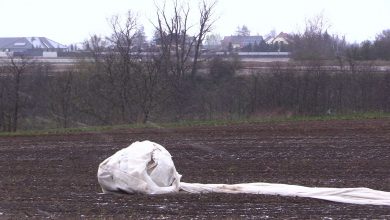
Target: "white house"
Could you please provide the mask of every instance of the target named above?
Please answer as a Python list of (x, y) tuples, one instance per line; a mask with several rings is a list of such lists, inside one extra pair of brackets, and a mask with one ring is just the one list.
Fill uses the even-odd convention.
[(282, 44), (286, 45), (291, 44), (291, 36), (289, 34), (282, 32), (280, 32), (277, 36), (268, 38), (266, 39), (266, 43), (269, 44)]

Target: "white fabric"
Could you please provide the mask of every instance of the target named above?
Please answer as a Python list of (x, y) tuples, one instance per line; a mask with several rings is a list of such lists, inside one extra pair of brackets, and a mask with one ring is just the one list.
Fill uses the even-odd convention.
[(121, 150), (105, 160), (99, 165), (98, 176), (98, 181), (102, 188), (103, 192), (120, 192), (135, 193), (158, 194), (178, 192), (179, 190), (180, 175), (176, 171), (174, 164), (168, 151), (160, 145), (149, 141), (144, 141), (142, 142), (135, 142), (128, 147)]
[(226, 184), (208, 184), (188, 183), (180, 182), (180, 189), (192, 193), (209, 193), (213, 192), (218, 193), (237, 193), (260, 194), (287, 196), (292, 196), (313, 198), (337, 202), (357, 204), (384, 205), (390, 205), (390, 192), (379, 191), (366, 188), (341, 188), (309, 187), (295, 185), (264, 183), (249, 183), (228, 185)]
[(308, 187), (293, 185), (265, 183), (249, 183), (226, 185), (228, 184), (211, 184), (189, 183), (180, 182), (181, 175), (178, 174), (175, 167), (170, 154), (165, 148), (158, 144), (148, 141), (136, 142), (128, 147), (119, 151), (101, 163), (98, 170), (98, 180), (104, 193), (117, 192), (154, 194), (175, 193), (181, 190), (191, 193), (239, 193), (262, 194), (305, 197), (314, 198), (338, 202), (357, 204), (384, 205), (390, 205), (390, 192), (379, 191), (366, 188), (336, 188), (314, 187)]

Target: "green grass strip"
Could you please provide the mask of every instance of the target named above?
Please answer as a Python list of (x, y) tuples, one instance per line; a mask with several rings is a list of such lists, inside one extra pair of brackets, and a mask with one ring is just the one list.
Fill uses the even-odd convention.
[(93, 126), (69, 128), (50, 129), (42, 130), (29, 130), (13, 132), (0, 132), (0, 137), (11, 136), (34, 136), (39, 135), (62, 134), (73, 134), (91, 132), (99, 132), (112, 131), (126, 129), (149, 128), (155, 128), (159, 129), (168, 128), (175, 128), (194, 127), (205, 126), (209, 127), (218, 126), (223, 126), (253, 123), (267, 123), (290, 122), (315, 121), (347, 120), (381, 119), (390, 119), (390, 113), (376, 112), (366, 112), (364, 113), (338, 114), (331, 115), (311, 116), (270, 116), (252, 117), (229, 119), (203, 120), (191, 120), (167, 123), (156, 123), (150, 122), (143, 124), (130, 124), (107, 126)]

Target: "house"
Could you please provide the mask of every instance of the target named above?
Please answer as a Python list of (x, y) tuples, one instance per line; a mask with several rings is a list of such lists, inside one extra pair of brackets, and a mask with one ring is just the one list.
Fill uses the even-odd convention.
[(291, 44), (292, 40), (290, 35), (286, 33), (282, 32), (280, 32), (277, 36), (273, 37), (269, 37), (266, 39), (266, 43), (269, 44), (282, 44), (286, 45)]
[(277, 50), (278, 52), (285, 51), (290, 51), (292, 42), (292, 38), (289, 34), (282, 32), (279, 33), (279, 34), (274, 37), (269, 37), (266, 39), (266, 43), (269, 45), (273, 45)]
[(223, 48), (226, 49), (230, 49), (228, 48), (235, 49), (241, 49), (246, 46), (251, 45), (259, 44), (263, 41), (263, 37), (261, 36), (225, 36), (221, 43)]
[(264, 40), (266, 44), (272, 44), (272, 42), (274, 38), (273, 36), (267, 36)]
[(56, 57), (58, 52), (64, 52), (68, 50), (66, 46), (49, 39), (45, 37), (17, 37), (1, 38), (0, 36), (0, 51), (3, 54), (9, 53), (26, 55), (31, 56), (43, 56)]

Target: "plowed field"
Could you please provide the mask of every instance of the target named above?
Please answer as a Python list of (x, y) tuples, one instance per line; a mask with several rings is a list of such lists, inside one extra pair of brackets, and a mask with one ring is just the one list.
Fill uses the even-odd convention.
[(183, 194), (150, 196), (146, 195), (102, 195), (96, 177), (98, 164), (118, 150), (127, 146), (134, 141), (147, 139), (162, 144), (172, 155), (178, 172), (183, 175), (182, 182), (221, 183), (265, 182), (330, 187), (367, 187), (380, 190), (390, 191), (390, 119), (373, 120), (316, 121), (305, 122), (264, 123), (209, 127), (134, 129), (64, 135), (21, 136), (15, 137), (0, 137), (0, 219), (41, 218), (131, 218), (135, 219), (166, 218), (200, 219), (205, 218), (224, 219), (228, 218), (235, 219), (348, 219), (352, 218), (383, 219), (390, 219), (390, 207), (382, 206), (358, 205), (337, 203), (312, 199), (263, 195)]

